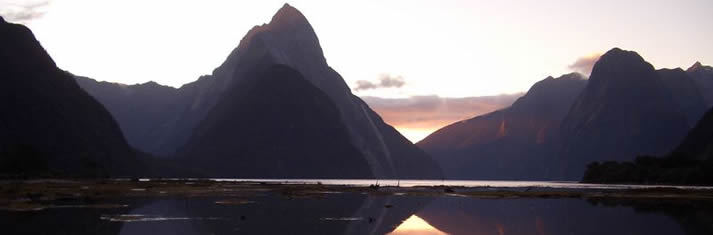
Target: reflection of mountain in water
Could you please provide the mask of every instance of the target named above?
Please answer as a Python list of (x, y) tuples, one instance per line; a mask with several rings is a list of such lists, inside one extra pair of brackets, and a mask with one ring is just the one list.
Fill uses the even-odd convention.
[(658, 214), (639, 213), (627, 207), (605, 207), (595, 206), (582, 200), (574, 199), (516, 199), (486, 200), (465, 198), (444, 197), (435, 200), (424, 209), (416, 214), (438, 229), (450, 234), (586, 234), (688, 234), (681, 230), (681, 226), (665, 216)]
[[(406, 231), (408, 227), (434, 227), (417, 232), (460, 234), (669, 234), (713, 234), (713, 203), (687, 200), (623, 200), (535, 199), (483, 199), (456, 197), (429, 198), (412, 196), (372, 195), (357, 193), (326, 193), (307, 196), (292, 194), (288, 192), (257, 192), (250, 195), (230, 197), (196, 197), (164, 198), (159, 200), (131, 199), (111, 200), (111, 204), (126, 204), (130, 207), (111, 209), (48, 209), (30, 212), (0, 211), (0, 224), (3, 234), (237, 234), (383, 234)], [(84, 201), (83, 203), (101, 203), (96, 201)]]
[[(55, 209), (47, 209), (39, 211), (25, 211), (19, 212), (0, 210), (0, 234), (8, 234), (19, 235), (54, 234), (58, 235), (62, 234), (73, 235), (83, 234), (104, 235), (109, 235), (118, 234), (123, 224), (100, 219), (103, 214), (126, 214), (132, 209), (128, 207), (122, 208), (98, 209), (81, 209), (77, 208)], [(123, 199), (111, 203), (121, 204), (140, 205), (146, 202), (143, 200), (130, 200)], [(86, 201), (84, 202), (64, 202), (67, 204), (74, 204), (95, 203), (97, 202)]]
[(684, 232), (683, 234), (693, 234), (698, 235), (709, 234), (713, 234), (713, 202), (704, 200), (669, 200), (657, 199), (649, 200), (615, 199), (590, 199), (589, 203), (611, 207), (628, 207), (632, 208), (637, 212), (651, 214), (660, 214), (665, 215), (671, 218), (679, 224)]
[[(150, 230), (152, 235), (173, 234), (231, 234), (235, 233), (246, 234), (384, 234), (390, 232), (404, 220), (424, 207), (430, 199), (410, 197), (384, 196), (375, 197), (356, 194), (341, 194), (327, 195), (323, 197), (295, 198), (271, 194), (260, 197), (252, 197), (248, 199), (204, 198), (180, 200), (161, 200), (133, 210), (128, 214), (146, 216), (152, 219), (163, 220), (159, 222), (128, 222), (123, 225), (119, 234), (140, 234)], [(215, 201), (232, 201), (240, 203), (219, 204)]]

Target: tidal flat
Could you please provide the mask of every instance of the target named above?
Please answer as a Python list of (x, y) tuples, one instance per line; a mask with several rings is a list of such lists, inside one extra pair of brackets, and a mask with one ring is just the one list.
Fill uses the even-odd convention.
[(450, 183), (426, 185), (403, 182), (405, 186), (370, 184), (342, 184), (328, 180), (265, 180), (138, 179), (85, 180), (7, 180), (0, 182), (0, 225), (10, 234), (280, 234), (551, 234), (713, 234), (713, 189), (704, 187), (632, 186), (611, 187), (586, 185), (565, 187), (545, 183), (466, 186)]

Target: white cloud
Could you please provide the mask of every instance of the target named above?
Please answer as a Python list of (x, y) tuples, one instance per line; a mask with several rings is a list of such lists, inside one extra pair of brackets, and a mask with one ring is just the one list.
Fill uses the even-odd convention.
[(42, 17), (45, 15), (47, 6), (52, 2), (50, 0), (30, 1), (14, 1), (2, 0), (0, 3), (0, 14), (6, 21), (18, 23), (25, 24), (31, 21)]
[(568, 66), (568, 68), (575, 72), (578, 72), (587, 76), (589, 76), (595, 63), (600, 59), (601, 53), (594, 53), (589, 55), (578, 58), (574, 63)]

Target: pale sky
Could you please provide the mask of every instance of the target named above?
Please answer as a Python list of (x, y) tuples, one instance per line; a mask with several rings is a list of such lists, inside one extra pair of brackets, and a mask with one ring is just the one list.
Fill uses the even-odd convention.
[[(698, 60), (706, 64), (713, 64), (713, 0), (655, 1), (627, 1), (615, 0), (593, 1), (576, 0), (568, 1), (419, 1), (415, 0), (367, 1), (287, 1), (304, 13), (315, 29), (329, 63), (354, 87), (357, 80), (375, 81), (384, 74), (402, 77), (406, 84), (400, 88), (360, 91), (356, 94), (386, 97), (402, 97), (414, 95), (438, 95), (442, 97), (458, 97), (492, 95), (524, 91), (536, 81), (569, 72), (568, 66), (581, 56), (604, 52), (614, 46), (637, 51), (656, 67), (687, 67)], [(266, 23), (285, 1), (256, 1), (214, 0), (192, 1), (168, 0), (55, 0), (37, 8), (45, 14), (26, 22), (60, 67), (76, 74), (102, 80), (132, 84), (153, 80), (166, 85), (177, 86), (196, 80), (200, 75), (208, 74), (221, 63), (252, 25)], [(29, 5), (45, 2), (41, 0), (0, 0), (0, 10), (11, 4)]]
[[(430, 95), (442, 97), (462, 97), (507, 94), (525, 91), (534, 83), (551, 75), (556, 77), (573, 70), (568, 67), (580, 58), (602, 53), (613, 47), (637, 51), (657, 68), (690, 67), (696, 60), (709, 65), (713, 63), (713, 0), (656, 1), (652, 0), (489, 1), (465, 0), (421, 1), (417, 0), (307, 1), (287, 1), (301, 11), (308, 19), (317, 33), (329, 64), (355, 89), (358, 79), (378, 83), (382, 77), (398, 78), (404, 85), (399, 87), (355, 91), (356, 95), (395, 98)], [(99, 80), (131, 84), (152, 81), (176, 87), (195, 80), (219, 66), (248, 30), (255, 25), (266, 23), (286, 1), (270, 1), (205, 0), (201, 1), (158, 0), (0, 0), (0, 14), (29, 26), (60, 67), (73, 73)]]

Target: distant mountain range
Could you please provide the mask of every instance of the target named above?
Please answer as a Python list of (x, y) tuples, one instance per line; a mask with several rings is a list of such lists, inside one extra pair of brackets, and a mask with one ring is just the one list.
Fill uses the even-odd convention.
[(581, 90), (586, 86), (587, 82), (580, 74), (572, 73), (557, 78), (549, 77), (533, 85), (528, 92), (509, 107), (501, 110), (449, 125), (435, 132), (417, 144), (435, 157), (449, 177), (467, 179), (509, 179), (538, 178), (547, 176), (548, 170), (560, 141), (560, 123)]
[(665, 69), (656, 70), (635, 52), (614, 48), (602, 56), (594, 66), (591, 76), (586, 80), (572, 73), (557, 79), (548, 78), (535, 84), (527, 94), (508, 108), (453, 124), (435, 132), (417, 144), (432, 155), (443, 166), (448, 178), (473, 179), (530, 179), (579, 180), (587, 164), (594, 161), (618, 160), (631, 160), (637, 155), (647, 154), (658, 155), (672, 150), (712, 103), (704, 98), (713, 91), (702, 84), (713, 81), (710, 68), (697, 63), (686, 71)]
[(437, 164), (423, 151), (409, 142), (392, 127), (388, 125), (360, 99), (354, 95), (339, 74), (327, 64), (315, 33), (308, 21), (297, 9), (285, 4), (273, 17), (270, 23), (252, 28), (228, 57), (213, 73), (176, 89), (152, 83), (132, 85), (109, 83), (78, 77), (79, 85), (102, 103), (117, 119), (131, 146), (155, 155), (185, 162), (207, 175), (225, 177), (366, 178), (441, 178), (442, 174)]
[(35, 38), (30, 30), (24, 26), (7, 22), (0, 18), (0, 73), (0, 111), (0, 175), (13, 176), (39, 176), (110, 177), (130, 176), (137, 172), (144, 171), (144, 166), (137, 158), (137, 154), (125, 141), (119, 128), (110, 114), (106, 109), (78, 86), (70, 74), (57, 68), (54, 62)]
[(191, 89), (177, 89), (152, 82), (134, 85), (128, 85), (104, 82), (98, 82), (90, 78), (75, 76), (76, 81), (82, 89), (88, 92), (105, 106), (116, 120), (130, 145), (136, 148), (153, 154), (157, 156), (162, 156), (169, 143), (173, 140), (172, 135), (175, 126), (188, 101), (193, 93)]
[[(0, 176), (63, 176), (96, 177), (143, 176), (269, 178), (350, 178), (473, 179), (537, 179), (578, 180), (587, 169), (585, 180), (597, 181), (676, 182), (699, 182), (711, 161), (710, 110), (702, 120), (701, 115), (713, 106), (713, 68), (697, 63), (687, 69), (656, 69), (635, 52), (614, 48), (600, 58), (588, 79), (577, 73), (547, 78), (533, 85), (528, 92), (509, 107), (446, 126), (414, 145), (384, 121), (361, 99), (353, 95), (341, 76), (328, 65), (312, 26), (298, 10), (285, 3), (268, 24), (253, 27), (219, 67), (211, 74), (176, 89), (152, 82), (134, 85), (100, 82), (60, 70), (26, 27), (6, 22), (0, 18), (0, 77), (0, 110)], [(671, 174), (660, 174), (662, 168), (673, 169)], [(632, 159), (642, 156), (631, 163), (613, 163)]]

